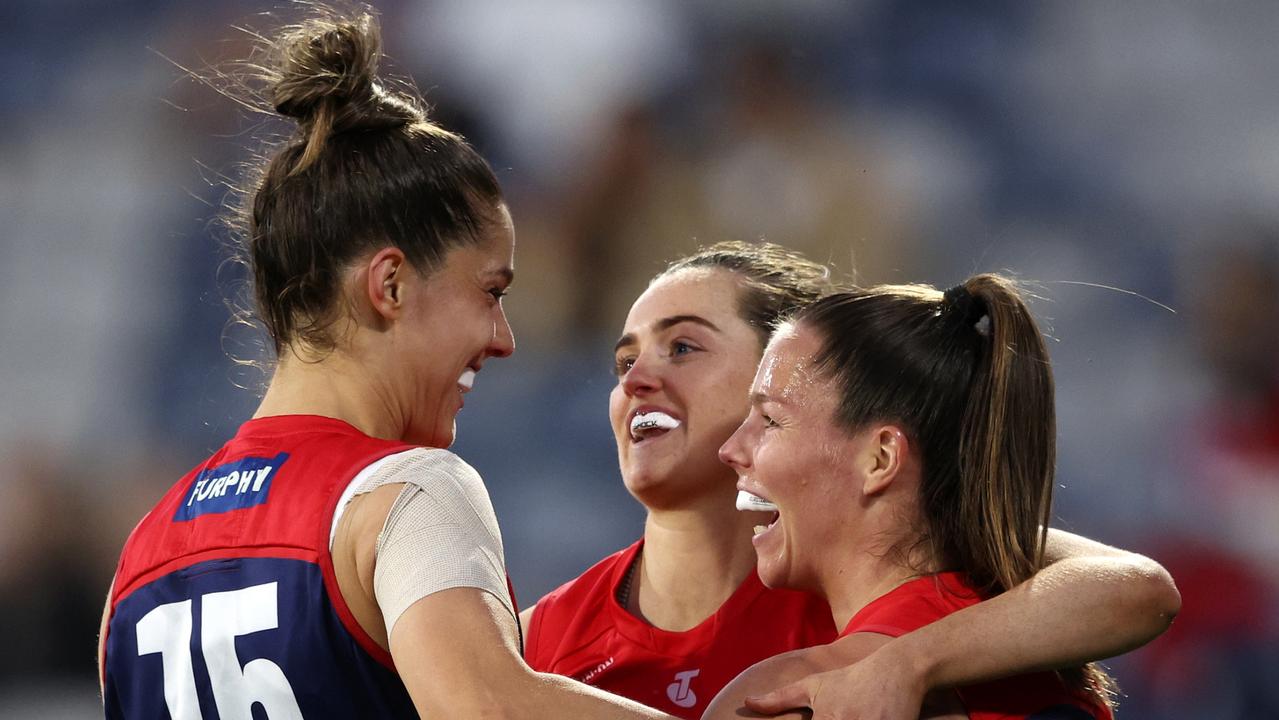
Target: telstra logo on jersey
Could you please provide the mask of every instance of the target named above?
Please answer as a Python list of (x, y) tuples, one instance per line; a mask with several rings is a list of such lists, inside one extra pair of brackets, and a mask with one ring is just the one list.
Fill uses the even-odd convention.
[(266, 502), (274, 474), (288, 458), (288, 453), (280, 453), (273, 457), (248, 457), (202, 471), (194, 479), (174, 517), (174, 521), (188, 521), (205, 514), (220, 513), (247, 508)]
[(700, 674), (700, 670), (689, 670), (675, 674), (675, 681), (666, 687), (668, 698), (676, 705), (686, 708), (693, 707), (697, 702), (697, 697), (690, 686), (691, 680)]

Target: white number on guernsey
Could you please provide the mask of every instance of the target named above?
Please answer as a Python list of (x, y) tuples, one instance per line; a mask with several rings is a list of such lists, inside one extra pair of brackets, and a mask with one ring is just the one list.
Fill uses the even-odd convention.
[(161, 654), (165, 701), (173, 720), (197, 719), (201, 717), (199, 709), (190, 648), (192, 629), (191, 600), (157, 606), (136, 624), (139, 657), (157, 652)]
[[(239, 590), (206, 594), (201, 597), (202, 617), (201, 646), (219, 716), (224, 720), (252, 720), (251, 706), (259, 702), (271, 720), (302, 720), (302, 714), (291, 686), (278, 665), (263, 657), (241, 665), (235, 650), (235, 637), (278, 628), (277, 583), (272, 582)], [(191, 653), (192, 619), (192, 600), (157, 606), (136, 624), (139, 656), (161, 653), (165, 701), (173, 720), (203, 720), (198, 703)]]

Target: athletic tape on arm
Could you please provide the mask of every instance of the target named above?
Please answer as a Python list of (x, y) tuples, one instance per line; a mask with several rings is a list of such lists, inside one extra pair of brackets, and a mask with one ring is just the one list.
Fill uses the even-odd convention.
[(377, 543), (374, 576), (374, 594), (385, 621), (388, 637), (401, 614), (416, 601), (435, 592), (457, 587), (477, 588), (493, 595), (515, 616), (513, 604), (508, 592), (502, 542), (496, 517), (481, 477), (470, 465), (448, 450), (419, 448), (385, 458), (356, 490), (357, 495), (387, 484), (404, 484), (387, 517)]

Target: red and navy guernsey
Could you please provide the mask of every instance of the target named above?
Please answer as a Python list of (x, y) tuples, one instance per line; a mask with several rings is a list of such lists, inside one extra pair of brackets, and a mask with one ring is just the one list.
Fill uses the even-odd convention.
[(368, 437), (341, 420), (314, 416), (278, 416), (250, 420), (224, 447), (178, 482), (137, 526), (126, 543), (113, 584), (103, 666), (105, 717), (239, 720), (362, 717), (418, 717), (388, 654), (361, 629), (338, 591), (329, 546), (331, 523), (340, 496), (358, 472), (379, 459), (414, 446)]

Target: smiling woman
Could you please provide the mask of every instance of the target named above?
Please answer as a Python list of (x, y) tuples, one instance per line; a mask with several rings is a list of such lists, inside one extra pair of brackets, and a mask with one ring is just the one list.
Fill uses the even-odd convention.
[(101, 662), (105, 709), (108, 718), (248, 717), (262, 711), (271, 718), (333, 717), (510, 716), (518, 709), (531, 717), (653, 718), (658, 714), (579, 684), (535, 674), (519, 659), (516, 609), (506, 576), (500, 532), (483, 482), (471, 467), (445, 449), (454, 441), (456, 416), (487, 359), (510, 356), (515, 344), (501, 301), (514, 274), (514, 228), (491, 168), (462, 138), (429, 122), (417, 95), (394, 92), (376, 75), (380, 36), (372, 14), (339, 15), (319, 8), (317, 16), (283, 30), (252, 61), (271, 109), (296, 121), (298, 131), (272, 154), (246, 193), (244, 238), (259, 311), (278, 359), (259, 409), (224, 446), (175, 484), (130, 535), (118, 566), (103, 619)]
[(766, 589), (755, 575), (748, 529), (763, 516), (736, 512), (733, 506), (735, 475), (715, 454), (748, 409), (746, 394), (762, 348), (778, 319), (820, 296), (829, 286), (829, 270), (793, 252), (771, 244), (721, 243), (671, 264), (633, 304), (615, 348), (617, 383), (610, 396), (609, 412), (624, 486), (649, 511), (643, 538), (542, 599), (520, 617), (527, 627), (526, 657), (533, 668), (575, 677), (683, 718), (698, 718), (719, 689), (750, 663), (791, 649), (829, 641), (835, 636), (826, 605), (813, 595)]
[[(557, 589), (520, 615), (527, 632), (526, 657), (533, 668), (571, 676), (686, 719), (701, 717), (721, 689), (755, 661), (833, 640), (836, 633), (831, 609), (823, 595), (764, 586), (792, 573), (786, 552), (773, 561), (778, 526), (787, 524), (769, 505), (736, 504), (738, 472), (718, 459), (720, 448), (751, 410), (750, 388), (763, 350), (777, 324), (830, 290), (828, 269), (774, 244), (721, 243), (674, 263), (634, 302), (614, 351), (617, 380), (608, 408), (624, 484), (648, 511), (643, 537)], [(841, 699), (838, 710), (875, 703), (896, 705), (900, 717), (916, 716), (932, 666), (981, 652), (988, 676), (1008, 675), (1028, 668), (1071, 664), (1079, 657), (1112, 654), (1150, 639), (1164, 627), (1157, 618), (1167, 584), (1147, 559), (1054, 531), (1044, 581), (1031, 596), (1015, 594), (952, 619), (937, 632), (879, 655), (875, 691)], [(817, 485), (822, 476), (812, 458), (827, 457), (834, 434), (792, 427), (789, 431), (812, 456), (777, 453), (771, 460), (789, 482), (779, 494)], [(801, 407), (822, 407), (823, 397), (799, 397), (810, 376), (800, 371), (781, 394)], [(1040, 631), (1042, 623), (1078, 597), (1069, 614), (1079, 622)], [(721, 717), (739, 716), (742, 696), (728, 691), (716, 705)], [(751, 546), (752, 529), (775, 523), (759, 537), (760, 562)], [(784, 367), (766, 363), (760, 375), (781, 381)], [(794, 421), (777, 412), (768, 425), (783, 428)], [(906, 663), (892, 653), (922, 646)], [(1037, 645), (1016, 644), (1023, 637), (1038, 637)], [(747, 683), (729, 688), (772, 689)], [(824, 553), (820, 542), (804, 552)], [(822, 504), (819, 492), (804, 501)], [(811, 590), (819, 585), (801, 582), (796, 586)]]
[[(758, 343), (758, 335), (738, 314), (737, 294), (741, 291), (741, 280), (725, 270), (694, 268), (660, 278), (637, 300), (627, 320), (627, 329), (615, 348), (618, 382), (610, 395), (610, 413), (623, 477), (629, 491), (651, 508), (686, 504), (695, 497), (708, 495), (720, 501), (725, 489), (703, 479), (726, 473), (715, 457), (715, 450), (740, 419), (743, 399), (739, 393), (726, 393), (723, 388), (744, 386), (754, 374), (755, 357), (735, 350)], [(635, 419), (648, 417), (655, 425), (647, 430), (634, 427)]]
[[(767, 686), (803, 673), (854, 663), (910, 632), (1014, 590), (1044, 568), (1053, 479), (1055, 433), (1052, 372), (1044, 342), (1016, 287), (1000, 276), (982, 274), (943, 294), (923, 286), (885, 287), (835, 294), (812, 305), (776, 334), (765, 353), (751, 388), (752, 410), (720, 453), (740, 476), (739, 488), (776, 505), (774, 521), (753, 537), (760, 576), (767, 586), (810, 590), (827, 599), (842, 637), (836, 642), (762, 663), (743, 674), (711, 711), (713, 717), (732, 717), (743, 685)], [(1098, 667), (1065, 664), (1058, 673), (1030, 673), (991, 682), (979, 672), (966, 677), (987, 682), (943, 682), (963, 687), (934, 696), (936, 713), (958, 718), (1111, 718), (1110, 680)], [(1176, 609), (1162, 611), (1164, 627)], [(974, 654), (967, 664), (980, 665), (984, 659)]]

